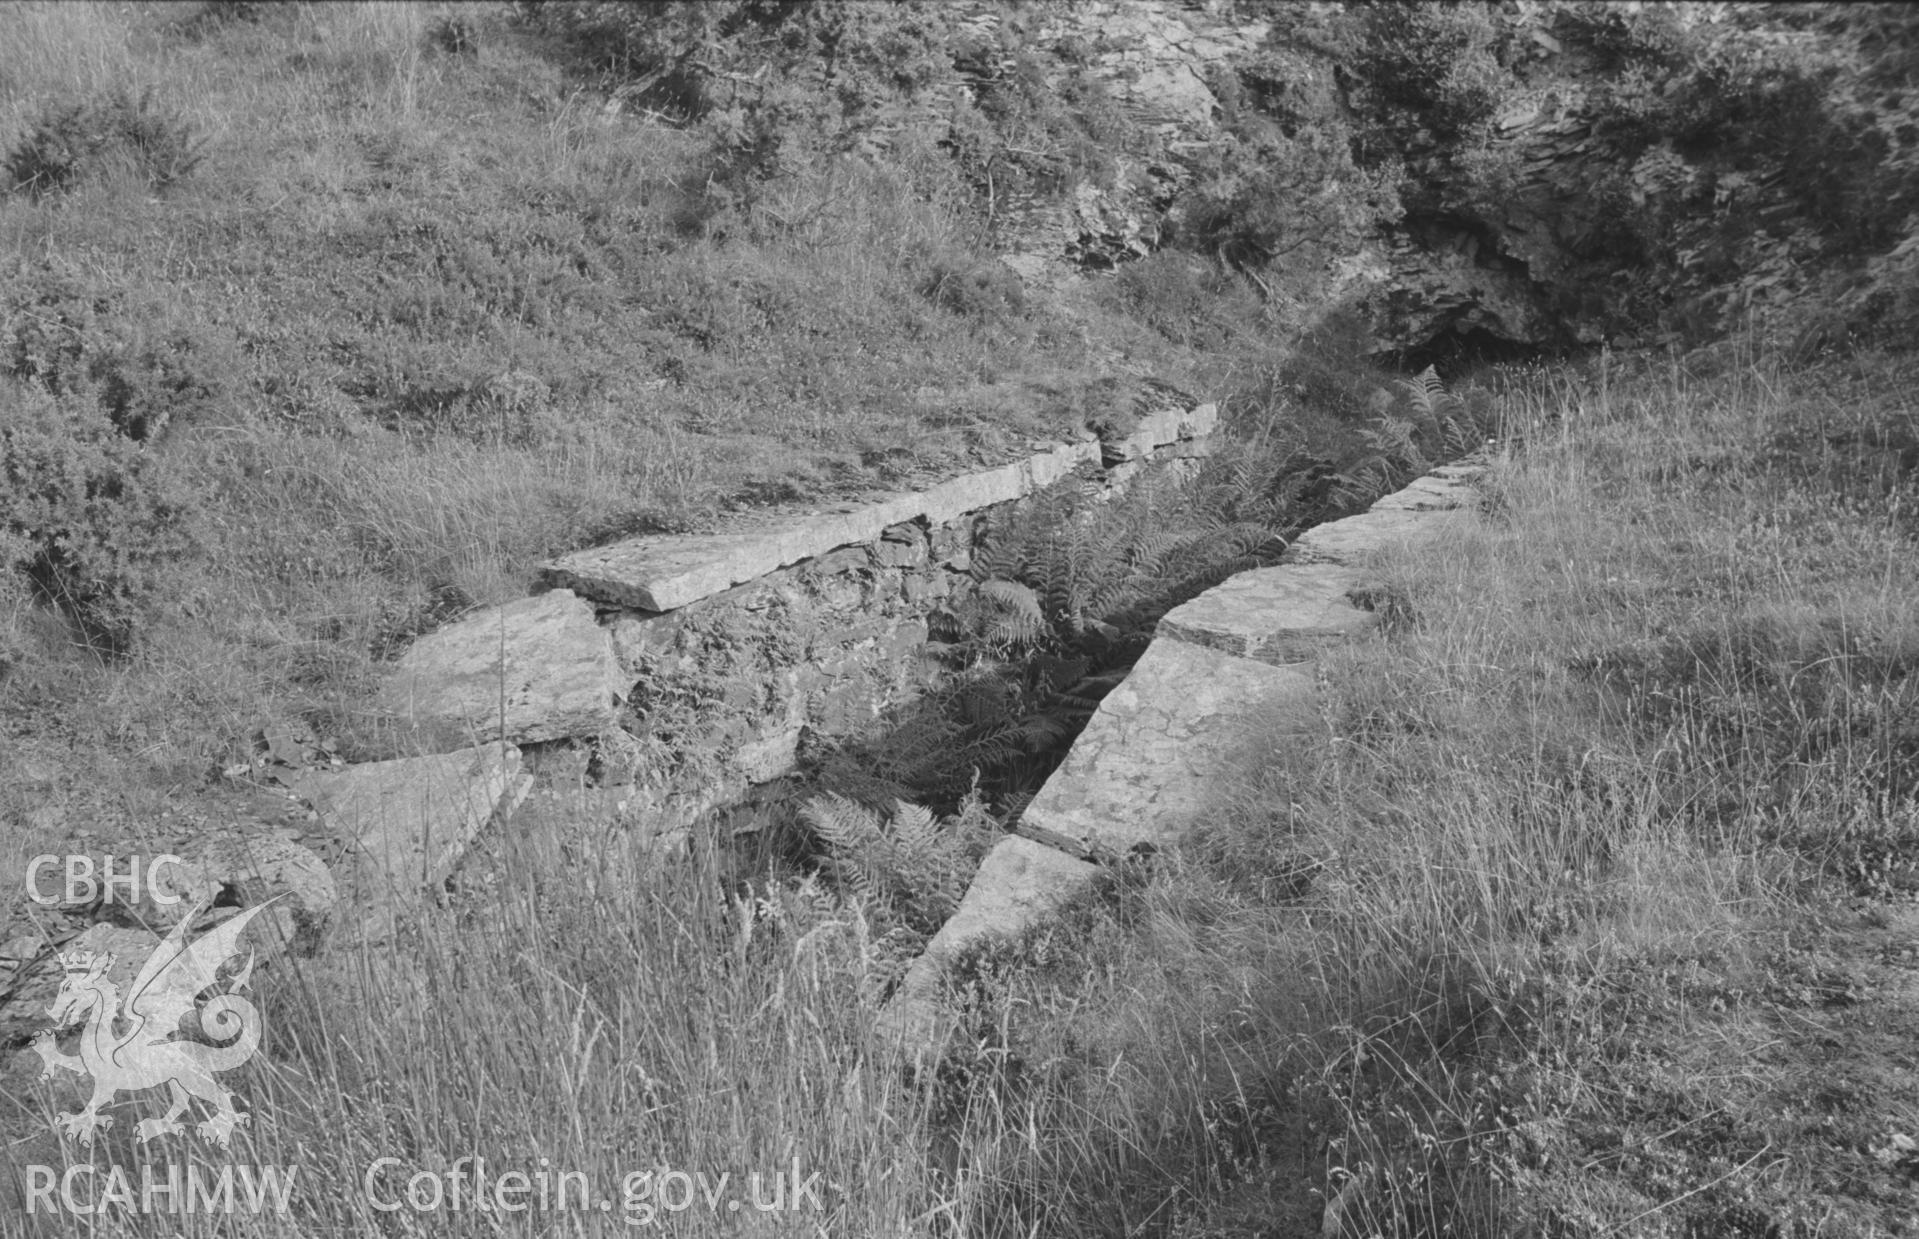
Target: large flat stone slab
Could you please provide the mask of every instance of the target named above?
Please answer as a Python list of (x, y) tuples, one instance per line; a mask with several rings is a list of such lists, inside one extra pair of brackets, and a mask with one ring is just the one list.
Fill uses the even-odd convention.
[(602, 734), (615, 725), (615, 705), (628, 687), (606, 630), (598, 624), (592, 606), (569, 590), (559, 589), (476, 613), (415, 641), (377, 696), (377, 705), (396, 716), (434, 747), (456, 748), (487, 741), (538, 742)]
[(521, 754), (513, 744), (495, 744), (449, 753), (355, 765), (336, 772), (311, 772), (291, 782), (291, 790), (314, 806), (331, 830), (350, 844), (339, 874), (342, 898), (362, 916), (362, 935), (370, 940), (385, 936), (395, 916), (420, 905), (424, 893), (445, 880), (472, 841), (495, 814), (515, 808), (532, 787), (532, 776), (520, 772)]
[(1354, 601), (1378, 586), (1377, 578), (1360, 569), (1328, 563), (1278, 566), (1241, 573), (1169, 612), (1157, 626), (1155, 640), (1172, 639), (1278, 665), (1305, 662), (1315, 657), (1328, 645), (1365, 631), (1378, 623), (1377, 615)]
[(1374, 503), (1370, 510), (1375, 512), (1389, 510), (1427, 511), (1469, 508), (1477, 505), (1479, 496), (1471, 481), (1479, 471), (1474, 470), (1464, 476), (1458, 471), (1448, 475), (1430, 474), (1417, 479), (1401, 490)]
[(1315, 527), (1300, 535), (1281, 556), (1282, 564), (1332, 563), (1353, 566), (1362, 565), (1370, 556), (1387, 547), (1416, 545), (1442, 536), (1458, 528), (1461, 512), (1405, 509), (1379, 509)]
[(542, 579), (603, 603), (651, 611), (672, 610), (839, 547), (876, 539), (886, 527), (916, 518), (922, 509), (918, 496), (904, 496), (850, 511), (805, 517), (781, 525), (729, 533), (643, 537), (572, 553), (545, 566)]
[(1000, 467), (964, 475), (924, 491), (895, 497), (849, 510), (795, 519), (778, 526), (731, 533), (636, 538), (567, 555), (545, 566), (542, 579), (606, 604), (658, 612), (676, 609), (791, 565), (822, 556), (838, 548), (873, 541), (891, 526), (922, 519), (936, 526), (979, 509), (1015, 500), (1064, 479), (1076, 466), (1101, 459), (1097, 440), (1063, 444)]
[(928, 489), (921, 496), (921, 513), (930, 525), (938, 526), (983, 508), (1015, 500), (1061, 481), (1081, 464), (1100, 462), (1101, 454), (1099, 441), (1091, 439), (1060, 445), (999, 468), (961, 476)]
[[(605, 604), (656, 612), (674, 610), (783, 568), (845, 547), (875, 540), (889, 527), (920, 519), (935, 527), (984, 508), (1012, 501), (1059, 482), (1080, 465), (1101, 462), (1102, 444), (1091, 439), (1057, 445), (1000, 467), (966, 474), (917, 493), (901, 495), (848, 510), (789, 520), (780, 526), (714, 534), (644, 537), (572, 553), (545, 565), (542, 580)], [(1190, 410), (1172, 409), (1149, 415), (1136, 432), (1114, 448), (1120, 461), (1142, 459), (1172, 445), (1179, 456), (1204, 454), (1200, 442), (1217, 426), (1217, 406), (1204, 403)]]
[(1024, 837), (1008, 835), (988, 853), (955, 912), (909, 968), (879, 1017), (879, 1031), (921, 1053), (938, 1054), (944, 1022), (941, 999), (947, 972), (969, 952), (989, 943), (1014, 940), (1046, 923), (1066, 905), (1087, 894), (1103, 877), (1101, 868)]
[(1270, 751), (1276, 734), (1308, 732), (1319, 728), (1314, 680), (1305, 674), (1178, 641), (1155, 641), (1122, 684), (1108, 694), (1062, 764), (1024, 813), (1018, 831), (1074, 855), (1107, 862), (1172, 846), (1210, 810), (1216, 790), (1257, 766), (1260, 754)]

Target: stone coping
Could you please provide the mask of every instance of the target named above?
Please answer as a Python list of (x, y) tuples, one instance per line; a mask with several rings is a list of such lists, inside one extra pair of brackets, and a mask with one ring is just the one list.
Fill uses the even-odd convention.
[(1210, 435), (1217, 423), (1217, 406), (1208, 402), (1189, 410), (1170, 409), (1146, 416), (1131, 435), (1105, 446), (1095, 439), (1057, 445), (1012, 463), (954, 478), (921, 491), (894, 496), (844, 511), (814, 515), (776, 525), (734, 532), (640, 537), (568, 554), (545, 565), (542, 580), (602, 604), (658, 612), (674, 610), (791, 565), (878, 538), (888, 528), (916, 520), (937, 527), (973, 511), (1016, 500), (1060, 481), (1082, 465), (1099, 465), (1109, 452), (1125, 462), (1148, 458), (1164, 448)]

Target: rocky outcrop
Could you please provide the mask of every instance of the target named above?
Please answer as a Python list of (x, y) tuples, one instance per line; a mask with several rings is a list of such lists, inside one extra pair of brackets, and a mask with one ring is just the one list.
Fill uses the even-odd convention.
[[(1118, 105), (1139, 137), (1129, 148), (1110, 150), (1114, 169), (1107, 183), (1080, 182), (1068, 195), (998, 205), (1005, 260), (1028, 284), (1054, 284), (1071, 271), (1108, 269), (1157, 250), (1167, 226), (1166, 208), (1193, 177), (1193, 156), (1218, 138), (1222, 107), (1212, 85), (1235, 58), (1250, 54), (1266, 40), (1271, 24), (1261, 20), (1236, 21), (1220, 6), (1148, 4), (1130, 0), (1095, 0), (1089, 3), (1037, 7), (1020, 39), (1030, 48), (1052, 54), (1038, 57), (1050, 90), (1063, 90), (1068, 74), (1083, 72), (1101, 84)], [(977, 5), (968, 20), (974, 33), (996, 39), (1009, 15), (1000, 5)], [(994, 65), (1000, 75), (1015, 71), (1010, 59)]]

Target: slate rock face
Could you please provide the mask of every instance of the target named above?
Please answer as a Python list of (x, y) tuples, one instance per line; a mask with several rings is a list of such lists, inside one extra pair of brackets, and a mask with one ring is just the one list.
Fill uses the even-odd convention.
[(414, 642), (382, 689), (377, 702), (433, 747), (463, 747), (476, 741), (537, 742), (600, 734), (613, 726), (615, 703), (627, 691), (607, 631), (597, 624), (594, 608), (568, 590), (558, 589), (474, 614)]

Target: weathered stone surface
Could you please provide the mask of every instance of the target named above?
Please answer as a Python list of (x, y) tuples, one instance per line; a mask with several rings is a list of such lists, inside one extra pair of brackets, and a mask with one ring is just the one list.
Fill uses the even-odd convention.
[(1154, 641), (1124, 682), (1106, 697), (1068, 755), (1023, 815), (1019, 832), (1076, 855), (1109, 861), (1175, 844), (1209, 810), (1212, 795), (1235, 774), (1256, 767), (1255, 756), (1271, 747), (1275, 733), (1313, 731), (1318, 725), (1314, 680), (1308, 675), (1177, 641)]
[(313, 804), (334, 832), (351, 842), (344, 872), (337, 874), (343, 895), (363, 918), (361, 931), (368, 940), (385, 935), (394, 917), (419, 904), (422, 893), (444, 881), (471, 842), (495, 814), (516, 808), (532, 785), (532, 776), (520, 773), (520, 750), (509, 744), (496, 744), (444, 754), (356, 765), (339, 772), (313, 772), (294, 781), (291, 790)]
[(379, 694), (378, 702), (438, 746), (457, 747), (493, 740), (536, 742), (600, 734), (615, 724), (615, 703), (628, 687), (606, 630), (597, 623), (593, 607), (567, 589), (558, 589), (475, 614), (421, 638), (408, 650)]
[(927, 562), (929, 549), (925, 532), (915, 525), (892, 527), (878, 541), (870, 545), (869, 552), (874, 566), (882, 568), (917, 567)]
[(787, 727), (765, 737), (747, 742), (741, 746), (734, 759), (734, 765), (751, 785), (765, 783), (790, 773), (797, 765), (797, 755), (802, 729), (798, 727)]
[(304, 951), (317, 947), (329, 926), (337, 900), (337, 886), (326, 864), (287, 831), (243, 832), (235, 829), (201, 838), (179, 864), (159, 867), (149, 884), (157, 893), (177, 898), (173, 904), (160, 904), (147, 896), (139, 909), (148, 923), (170, 927), (185, 915), (222, 897), (242, 909), (275, 903), (249, 925), (247, 936), (268, 957), (288, 947)]
[(941, 989), (948, 970), (970, 951), (988, 943), (1013, 940), (1045, 923), (1066, 905), (1088, 893), (1103, 876), (1100, 868), (1027, 838), (1008, 835), (987, 854), (956, 911), (908, 969), (880, 1016), (880, 1031), (919, 1051), (938, 1053)]
[(1409, 545), (1443, 536), (1454, 527), (1457, 513), (1446, 511), (1425, 511), (1401, 509), (1379, 509), (1313, 528), (1300, 535), (1281, 557), (1283, 564), (1331, 563), (1354, 565), (1362, 563), (1367, 556), (1391, 545)]
[(1477, 506), (1478, 492), (1464, 479), (1429, 475), (1416, 480), (1404, 489), (1381, 499), (1372, 505), (1370, 511), (1428, 511), (1449, 510)]
[(1209, 436), (1217, 425), (1217, 406), (1208, 402), (1189, 410), (1173, 408), (1146, 415), (1130, 435), (1103, 444), (1103, 458), (1110, 463), (1141, 460), (1158, 454), (1158, 450), (1178, 444), (1181, 448), (1173, 454), (1179, 456), (1198, 453), (1197, 441)]
[(669, 611), (775, 570), (784, 565), (785, 540), (777, 530), (756, 530), (739, 533), (641, 538), (576, 552), (548, 565), (543, 578), (601, 602), (651, 611)]
[(922, 493), (923, 514), (929, 523), (939, 525), (985, 507), (1014, 500), (1061, 480), (1082, 463), (1098, 463), (1101, 449), (1096, 439), (1065, 444), (1005, 466), (960, 477), (934, 487)]
[(1173, 639), (1279, 665), (1308, 661), (1330, 644), (1364, 631), (1378, 623), (1376, 615), (1354, 603), (1354, 595), (1377, 583), (1367, 572), (1337, 564), (1312, 564), (1274, 567), (1241, 573), (1169, 612), (1158, 624), (1155, 640)]
[(777, 527), (734, 533), (639, 538), (570, 554), (546, 566), (543, 576), (549, 582), (607, 604), (658, 612), (678, 608), (785, 567), (844, 547), (877, 540), (888, 527), (922, 519), (936, 526), (981, 508), (1007, 502), (1059, 481), (1081, 463), (1098, 461), (1100, 450), (1095, 440), (1060, 445), (1008, 465), (959, 477), (920, 493), (899, 496), (849, 511), (805, 518)]

